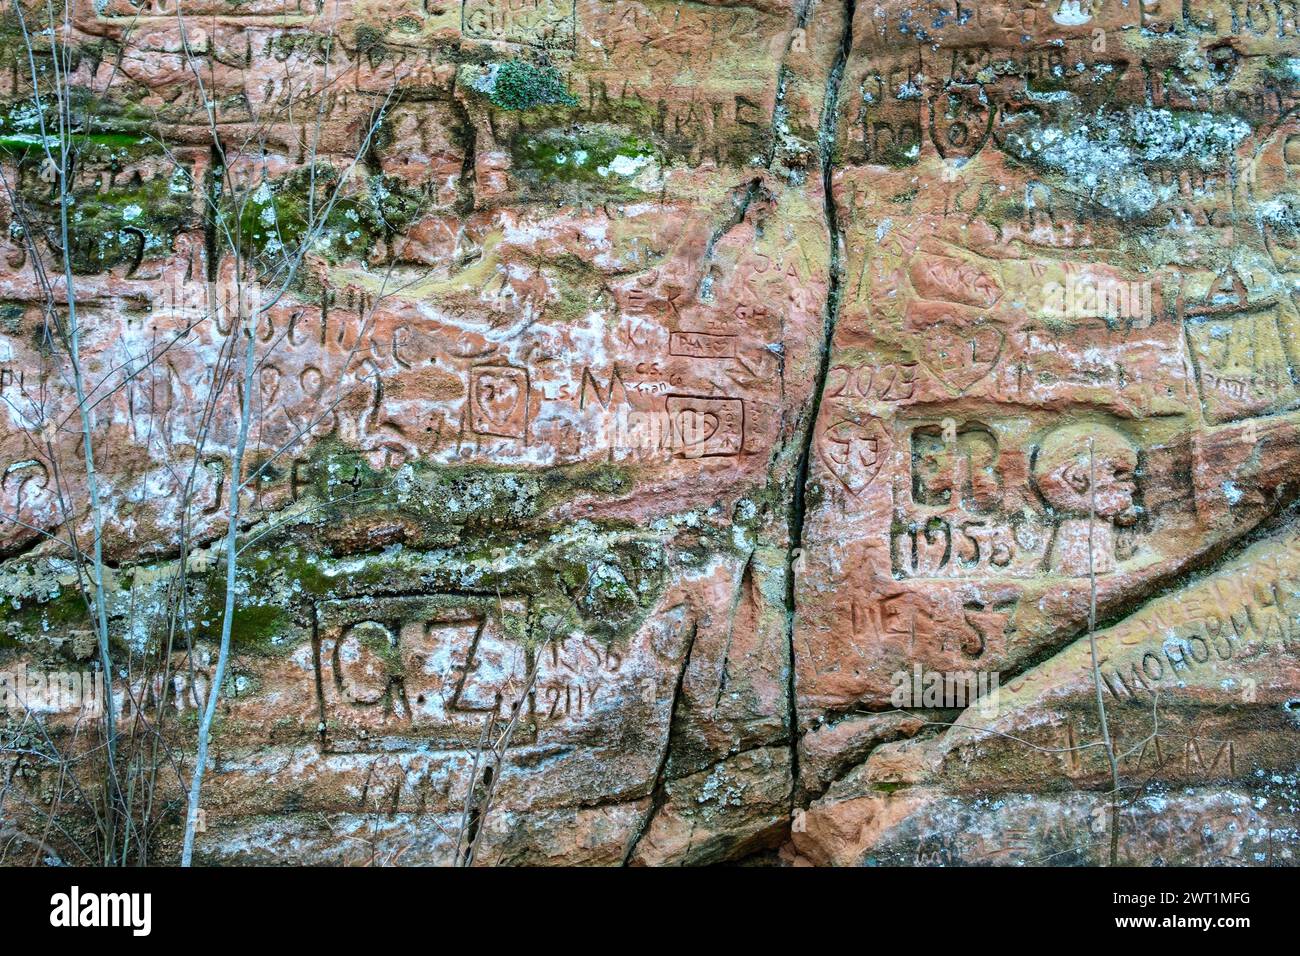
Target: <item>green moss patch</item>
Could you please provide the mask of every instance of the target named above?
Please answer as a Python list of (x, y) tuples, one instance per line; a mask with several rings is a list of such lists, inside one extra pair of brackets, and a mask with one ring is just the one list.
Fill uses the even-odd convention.
[(340, 170), (326, 164), (317, 164), (314, 171), (307, 167), (259, 185), (231, 215), (238, 215), (238, 236), (243, 247), (257, 257), (269, 260), (296, 256), (305, 242), (311, 251), (333, 261), (364, 258), (378, 239), (404, 230), (420, 217), (428, 202), (425, 196), (395, 177), (373, 175), (359, 192), (345, 192), (339, 189)]
[(170, 251), (175, 237), (188, 220), (190, 211), (190, 187), (188, 173), (178, 168), (177, 174), (167, 179), (157, 178), (140, 184), (97, 191), (75, 191), (69, 218), (73, 270), (82, 274), (94, 274), (135, 259), (162, 256)]
[(608, 126), (577, 126), (566, 129), (551, 129), (533, 132), (521, 132), (511, 144), (515, 171), (538, 187), (552, 188), (557, 184), (580, 187), (581, 191), (632, 197), (641, 193), (636, 184), (647, 170), (656, 171), (663, 161), (660, 152), (651, 140)]
[(549, 66), (536, 66), (525, 61), (513, 60), (491, 66), (485, 79), (477, 88), (486, 95), (490, 102), (499, 109), (519, 111), (545, 106), (577, 106), (578, 102), (569, 92), (562, 76), (556, 68)]
[(27, 220), (56, 252), (62, 248), (61, 202), (66, 188), (58, 176), (66, 154), (68, 176), (67, 199), (70, 254), (74, 273), (91, 274), (170, 252), (175, 236), (191, 218), (192, 179), (189, 171), (168, 161), (160, 144), (149, 133), (151, 119), (134, 108), (75, 89), (70, 94), (70, 123), (61, 129), (52, 105), (25, 98), (0, 105), (0, 152), (16, 161), (19, 171), (18, 194)]

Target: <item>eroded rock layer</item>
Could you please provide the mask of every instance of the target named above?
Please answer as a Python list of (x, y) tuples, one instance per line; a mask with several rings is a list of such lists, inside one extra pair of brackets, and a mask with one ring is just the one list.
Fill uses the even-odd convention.
[[(122, 779), (148, 791), (123, 811), (153, 862), (179, 853), (199, 720), (215, 682), (231, 553), (235, 554), (231, 655), (219, 692), (194, 859), (205, 863), (453, 863), (508, 864), (904, 863), (1295, 863), (1300, 852), (1300, 540), (1293, 506), (1300, 462), (1300, 6), (1225, 0), (659, 2), (655, 0), (260, 0), (249, 3), (80, 0), (49, 23), (45, 5), (3, 16), (0, 139), (5, 256), (0, 268), (0, 598), (0, 670), (50, 673), (98, 668), (108, 634)], [(68, 787), (101, 772), (100, 726), (66, 710), (8, 709), (0, 746), (11, 831), (61, 859), (80, 859), (105, 800)]]

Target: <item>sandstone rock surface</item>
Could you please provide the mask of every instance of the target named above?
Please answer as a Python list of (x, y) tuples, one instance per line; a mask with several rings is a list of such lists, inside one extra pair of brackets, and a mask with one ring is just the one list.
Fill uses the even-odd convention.
[[(43, 4), (0, 22), (0, 672), (46, 675), (99, 668), (107, 631), (122, 799), (132, 855), (172, 863), (181, 849), (197, 727), (215, 687), (235, 521), (230, 655), (216, 709), (194, 858), (207, 864), (1295, 864), (1300, 853), (1300, 8), (1229, 0), (73, 0), (50, 33)], [(102, 726), (83, 712), (9, 707), (0, 726), (0, 824), (63, 861), (101, 856)]]

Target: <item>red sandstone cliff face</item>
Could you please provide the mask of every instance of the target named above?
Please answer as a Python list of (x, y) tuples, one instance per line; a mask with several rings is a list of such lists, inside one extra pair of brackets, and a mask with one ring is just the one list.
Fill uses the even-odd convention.
[[(1293, 511), (1300, 401), (1298, 216), (1300, 10), (1283, 5), (1145, 2), (752, 4), (513, 0), (144, 4), (113, 0), (8, 15), (0, 133), (1, 271), (0, 667), (9, 690), (0, 735), (10, 861), (179, 858), (189, 817), (196, 862), (700, 864), (741, 859), (820, 864), (1293, 863), (1300, 721), (1300, 546)], [(95, 671), (110, 660), (109, 708), (58, 699), (35, 678)], [(202, 785), (187, 806), (208, 706), (213, 716)]]

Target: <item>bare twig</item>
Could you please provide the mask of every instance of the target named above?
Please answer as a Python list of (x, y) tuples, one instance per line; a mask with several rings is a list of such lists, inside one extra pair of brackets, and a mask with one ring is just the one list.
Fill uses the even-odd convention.
[(1088, 635), (1091, 657), (1092, 671), (1102, 738), (1112, 775), (1110, 865), (1115, 866), (1118, 862), (1118, 803), (1120, 788), (1119, 768), (1109, 730), (1104, 701), (1095, 631), (1097, 600), (1094, 546), (1094, 526), (1096, 511), (1096, 477), (1094, 447), (1094, 440), (1089, 438), (1089, 492), (1088, 557), (1089, 591)]

